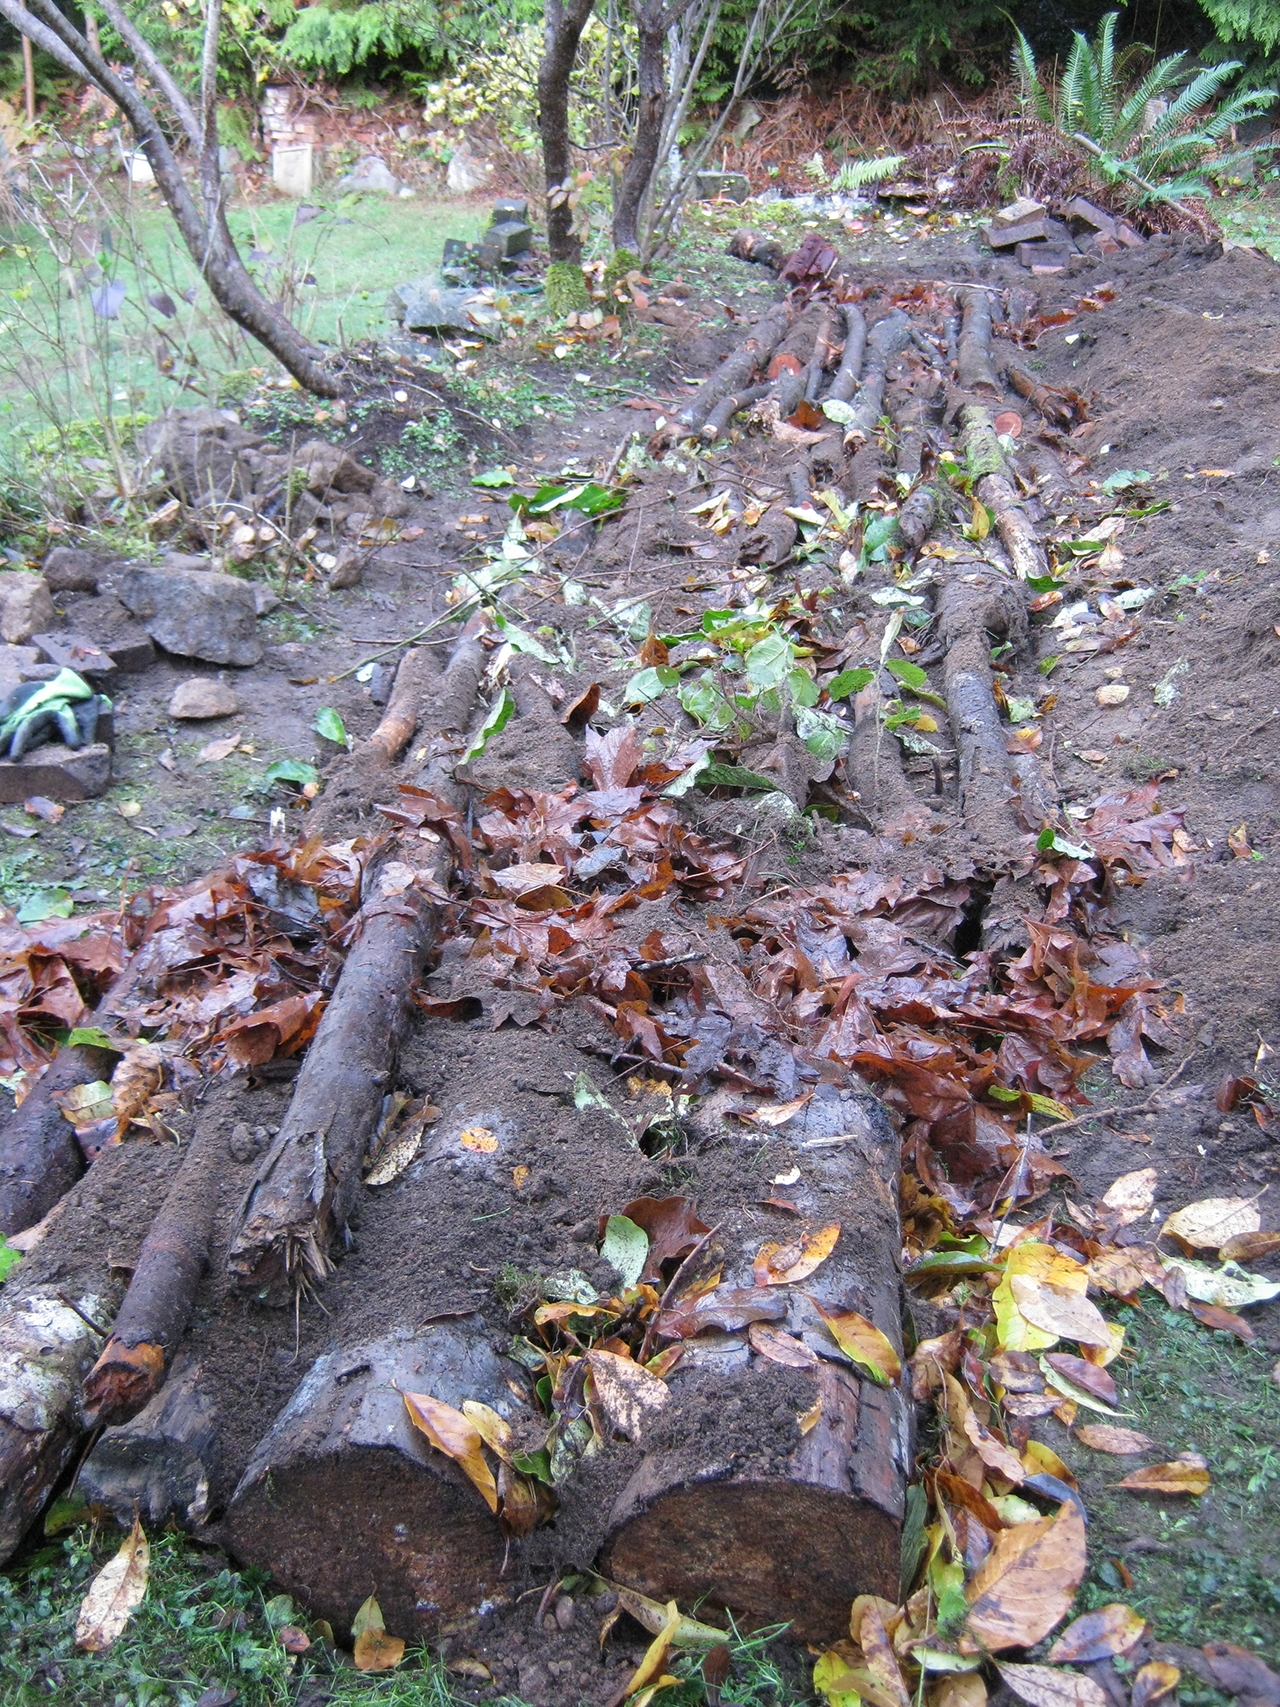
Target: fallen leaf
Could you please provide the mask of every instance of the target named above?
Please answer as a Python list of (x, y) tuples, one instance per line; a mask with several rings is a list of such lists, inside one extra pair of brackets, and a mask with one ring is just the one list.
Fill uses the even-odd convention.
[(817, 1300), (810, 1296), (809, 1301), (818, 1312), (838, 1345), (859, 1367), (867, 1370), (880, 1385), (893, 1385), (901, 1374), (901, 1361), (891, 1341), (873, 1324), (856, 1311), (830, 1312)]
[(1119, 1396), (1113, 1380), (1103, 1369), (1091, 1364), (1085, 1360), (1065, 1353), (1046, 1353), (1042, 1361), (1076, 1388), (1112, 1407), (1119, 1406)]
[(748, 1339), (752, 1348), (768, 1360), (784, 1366), (798, 1368), (813, 1368), (818, 1364), (819, 1358), (804, 1342), (780, 1329), (761, 1322), (754, 1322), (748, 1328)]
[(753, 1110), (744, 1111), (738, 1118), (749, 1124), (770, 1127), (778, 1127), (789, 1121), (811, 1101), (812, 1092), (806, 1092), (801, 1096), (790, 1101), (782, 1103), (767, 1103)]
[(380, 1672), (393, 1669), (401, 1663), (405, 1652), (405, 1641), (387, 1635), (381, 1611), (375, 1596), (371, 1594), (358, 1611), (352, 1623), (352, 1634), (354, 1639), (353, 1658), (356, 1669), (362, 1672)]
[(1058, 1331), (1040, 1331), (1024, 1317), (1014, 1297), (1013, 1282), (1019, 1278), (1038, 1281), (1050, 1281), (1061, 1289), (1084, 1293), (1089, 1283), (1089, 1270), (1050, 1245), (1030, 1241), (1013, 1246), (1005, 1260), (1005, 1271), (992, 1297), (1000, 1349), (1038, 1351), (1051, 1347), (1059, 1336)]
[(525, 862), (511, 865), (502, 870), (489, 873), (496, 885), (505, 893), (518, 898), (540, 889), (559, 885), (567, 873), (562, 865), (546, 862)]
[(1246, 1344), (1257, 1338), (1255, 1331), (1247, 1321), (1236, 1313), (1216, 1305), (1190, 1301), (1187, 1307), (1196, 1320), (1216, 1331), (1229, 1332)]
[(784, 1320), (787, 1314), (786, 1298), (768, 1288), (721, 1288), (664, 1314), (659, 1321), (658, 1332), (666, 1339), (690, 1339), (711, 1327), (727, 1332), (737, 1331), (753, 1322)]
[(797, 1419), (800, 1433), (804, 1436), (811, 1432), (821, 1418), (823, 1410), (822, 1398), (821, 1394), (805, 1412), (799, 1415)]
[(667, 1261), (683, 1258), (711, 1229), (697, 1217), (693, 1201), (680, 1195), (661, 1200), (645, 1197), (633, 1201), (625, 1206), (621, 1214), (644, 1231), (649, 1241), (648, 1256), (640, 1279), (653, 1284), (662, 1281), (662, 1265)]
[(773, 1242), (764, 1244), (757, 1253), (753, 1265), (753, 1275), (758, 1286), (773, 1286), (797, 1281), (808, 1277), (829, 1257), (839, 1237), (841, 1224), (833, 1223), (818, 1229), (805, 1229), (796, 1241), (783, 1245)]
[(446, 1662), (446, 1669), (455, 1675), (461, 1676), (482, 1684), (492, 1682), (493, 1675), (489, 1667), (482, 1662), (473, 1658), (463, 1657)]
[(482, 1453), (482, 1436), (474, 1424), (461, 1412), (429, 1395), (404, 1392), (402, 1397), (411, 1420), (436, 1448), (457, 1463), (481, 1494), (493, 1513), (498, 1510), (498, 1494), (494, 1477)]
[(988, 1650), (1031, 1646), (1049, 1633), (1068, 1612), (1086, 1569), (1085, 1521), (1075, 1503), (1063, 1503), (1056, 1516), (1018, 1525), (1000, 1533), (965, 1589), (969, 1610), (965, 1626), (966, 1635)]
[(499, 1140), (491, 1130), (480, 1127), (465, 1128), (459, 1135), (459, 1144), (463, 1149), (477, 1153), (488, 1154), (494, 1153), (499, 1148)]
[(1014, 1300), (1024, 1321), (1040, 1331), (1083, 1344), (1109, 1348), (1111, 1341), (1107, 1324), (1098, 1308), (1080, 1291), (1022, 1275), (1015, 1275), (1010, 1282)]
[(75, 1633), (76, 1646), (92, 1653), (103, 1652), (116, 1641), (145, 1596), (149, 1569), (149, 1545), (136, 1514), (131, 1531), (118, 1550), (96, 1575), (80, 1606)]
[(1122, 1490), (1174, 1494), (1202, 1495), (1210, 1486), (1210, 1474), (1205, 1466), (1186, 1460), (1175, 1461), (1143, 1467), (1132, 1472), (1120, 1482), (1111, 1486)]
[(505, 1462), (510, 1462), (513, 1436), (511, 1426), (491, 1407), (481, 1402), (465, 1400), (462, 1407), (462, 1413), (472, 1424), (495, 1455)]
[(530, 1171), (528, 1165), (520, 1165), (512, 1169), (512, 1180), (517, 1191), (522, 1191), (528, 1179)]
[(1104, 1207), (1118, 1212), (1117, 1219), (1121, 1225), (1127, 1225), (1149, 1212), (1154, 1202), (1158, 1176), (1155, 1168), (1145, 1168), (1122, 1175), (1114, 1181), (1102, 1198)]
[(870, 1678), (878, 1693), (893, 1707), (910, 1707), (911, 1695), (905, 1684), (897, 1656), (886, 1631), (886, 1618), (893, 1620), (895, 1609), (891, 1603), (871, 1594), (856, 1596), (850, 1609), (850, 1635), (862, 1652)]
[(1148, 1630), (1147, 1622), (1142, 1615), (1123, 1603), (1111, 1603), (1078, 1618), (1056, 1639), (1045, 1659), (1051, 1664), (1084, 1664), (1128, 1653)]
[(1161, 1227), (1160, 1236), (1174, 1235), (1189, 1247), (1218, 1249), (1226, 1240), (1240, 1235), (1256, 1233), (1261, 1225), (1261, 1217), (1254, 1200), (1238, 1198), (1216, 1198), (1195, 1202), (1169, 1216)]
[(1156, 1444), (1150, 1437), (1138, 1431), (1107, 1424), (1086, 1424), (1075, 1429), (1073, 1438), (1092, 1450), (1120, 1456), (1137, 1455), (1154, 1449)]
[(298, 1654), (306, 1652), (311, 1647), (311, 1639), (303, 1630), (296, 1626), (286, 1625), (277, 1630), (277, 1640), (287, 1653)]
[(676, 1601), (667, 1602), (665, 1623), (652, 1642), (635, 1673), (611, 1699), (607, 1707), (621, 1707), (621, 1703), (636, 1696), (650, 1684), (660, 1687), (679, 1681), (661, 1676), (675, 1633), (680, 1623), (680, 1616)]
[(998, 1664), (997, 1669), (1014, 1694), (1032, 1707), (1110, 1707), (1110, 1699), (1101, 1685), (1093, 1679), (1074, 1672), (1045, 1665), (1022, 1665)]
[(1263, 1259), (1280, 1250), (1280, 1231), (1258, 1231), (1233, 1236), (1222, 1245), (1219, 1253), (1223, 1261), (1245, 1263)]
[(1172, 1692), (1180, 1682), (1181, 1674), (1179, 1668), (1165, 1661), (1151, 1661), (1141, 1667), (1134, 1678), (1131, 1694), (1131, 1707), (1148, 1707)]
[(24, 803), (24, 810), (29, 814), (51, 823), (58, 823), (65, 814), (66, 807), (42, 796), (28, 797)]
[(613, 1215), (606, 1219), (600, 1256), (618, 1275), (624, 1289), (634, 1286), (638, 1283), (649, 1260), (650, 1248), (648, 1236), (642, 1228), (625, 1215)]
[(1175, 1258), (1165, 1261), (1165, 1275), (1177, 1271), (1181, 1274), (1187, 1297), (1202, 1303), (1216, 1305), (1229, 1310), (1247, 1307), (1280, 1296), (1280, 1281), (1271, 1281), (1228, 1263), (1218, 1270), (1191, 1259)]
[(241, 738), (240, 731), (234, 734), (208, 743), (196, 756), (196, 762), (202, 764), (218, 762), (226, 758), (238, 747)]
[(1233, 1644), (1222, 1642), (1209, 1642), (1202, 1646), (1216, 1685), (1227, 1693), (1248, 1698), (1251, 1707), (1280, 1707), (1280, 1677), (1258, 1655)]
[(631, 1359), (607, 1351), (594, 1349), (587, 1353), (596, 1399), (611, 1430), (632, 1442), (639, 1441), (647, 1426), (670, 1401), (670, 1391), (665, 1382)]

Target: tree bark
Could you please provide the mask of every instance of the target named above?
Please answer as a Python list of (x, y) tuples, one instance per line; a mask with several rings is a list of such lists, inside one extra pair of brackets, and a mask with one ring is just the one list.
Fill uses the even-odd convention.
[(959, 337), (957, 367), (959, 384), (966, 390), (986, 389), (999, 396), (1002, 390), (992, 361), (992, 329), (990, 301), (986, 289), (972, 288), (963, 292), (963, 319)]
[(198, 1287), (207, 1265), (225, 1146), (220, 1129), (202, 1126), (193, 1138), (179, 1172), (144, 1241), (111, 1336), (85, 1382), (82, 1395), (85, 1426), (125, 1423), (145, 1407), (160, 1389), (194, 1307)]
[(867, 336), (866, 322), (863, 313), (855, 304), (842, 304), (845, 324), (845, 339), (842, 357), (828, 394), (830, 400), (847, 402), (852, 398), (861, 374)]
[(965, 823), (987, 850), (1007, 852), (1025, 833), (1014, 811), (1011, 769), (1004, 729), (994, 697), (988, 635), (1005, 635), (1017, 646), (1025, 636), (1026, 616), (1018, 587), (994, 572), (973, 583), (950, 576), (943, 586), (938, 602), (940, 636), (946, 649), (944, 668), (945, 692), (957, 756), (958, 790)]
[[(198, 122), (185, 97), (121, 10), (116, 0), (104, 0), (104, 9), (172, 109), (198, 161), (203, 211), (197, 206), (160, 121), (133, 81), (121, 78), (50, 0), (32, 0), (30, 10), (18, 0), (0, 0), (0, 14), (25, 38), (51, 55), (59, 64), (106, 95), (124, 114), (153, 170), (157, 184), (193, 260), (221, 309), (239, 326), (277, 358), (305, 389), (321, 396), (339, 397), (344, 387), (324, 362), (323, 352), (308, 340), (262, 295), (245, 268), (225, 218), (225, 195), (215, 132)], [(211, 35), (215, 46), (218, 9), (211, 6), (206, 39), (206, 59)]]
[(457, 1409), (468, 1399), (487, 1404), (506, 1418), (517, 1412), (506, 1378), (522, 1374), (496, 1357), (477, 1317), (395, 1335), (318, 1358), (257, 1448), (233, 1495), (224, 1526), (227, 1543), (238, 1559), (268, 1569), (279, 1589), (299, 1595), (311, 1612), (343, 1632), (374, 1584), (389, 1629), (404, 1636), (433, 1632), (441, 1623), (469, 1615), (498, 1591), (506, 1548), (498, 1520), (455, 1462), (434, 1448), (409, 1419), (402, 1393), (424, 1393)]
[(209, 1514), (210, 1490), (217, 1476), (220, 1458), (218, 1418), (212, 1402), (203, 1388), (199, 1362), (185, 1355), (178, 1358), (163, 1388), (125, 1425), (105, 1429), (81, 1470), (77, 1485), (91, 1507), (106, 1507), (122, 1527), (128, 1527), (136, 1510), (148, 1526), (159, 1527), (172, 1519), (183, 1528), (198, 1528)]
[[(753, 1348), (750, 1329), (690, 1339), (668, 1382), (671, 1395), (636, 1472), (614, 1502), (600, 1558), (602, 1575), (659, 1599), (723, 1609), (756, 1623), (791, 1619), (794, 1637), (826, 1643), (846, 1632), (849, 1603), (868, 1591), (897, 1602), (905, 1475), (910, 1462), (909, 1411), (898, 1389), (878, 1386), (841, 1356), (811, 1300), (833, 1311), (855, 1309), (900, 1347), (897, 1207), (898, 1141), (882, 1105), (867, 1093), (821, 1086), (806, 1110), (802, 1136), (780, 1147), (801, 1157), (805, 1182), (787, 1190), (807, 1222), (841, 1225), (833, 1253), (808, 1279), (772, 1288), (784, 1319), (775, 1322), (814, 1355), (810, 1368), (782, 1369)], [(737, 1253), (760, 1237), (715, 1204), (700, 1203), (699, 1213), (721, 1225), (726, 1287), (752, 1286), (751, 1262)], [(773, 1236), (794, 1237), (794, 1220)]]
[(688, 5), (670, 9), (660, 0), (638, 0), (633, 8), (637, 39), (638, 110), (632, 151), (614, 200), (612, 235), (614, 249), (624, 248), (638, 254), (640, 250), (639, 216), (646, 192), (657, 166), (666, 102), (664, 67), (664, 40), (671, 23)]
[(384, 715), (369, 738), (369, 745), (378, 751), (387, 762), (395, 761), (412, 739), (419, 722), (423, 701), (438, 673), (435, 650), (427, 646), (413, 647), (402, 656)]
[(581, 36), (590, 16), (595, 0), (547, 0), (544, 11), (544, 50), (538, 73), (539, 124), (547, 195), (548, 252), (552, 262), (579, 262), (582, 244), (572, 231), (572, 212), (567, 199), (572, 166), (568, 120), (569, 86)]
[(869, 440), (875, 433), (884, 409), (884, 393), (889, 365), (904, 351), (909, 338), (910, 322), (903, 311), (895, 308), (875, 324), (868, 337), (861, 381), (852, 404), (853, 417), (847, 429), (846, 443)]
[(108, 1050), (80, 1046), (61, 1048), (50, 1065), (0, 1131), (0, 1235), (15, 1234), (37, 1223), (77, 1181), (85, 1169), (85, 1159), (73, 1127), (54, 1098), (55, 1094), (109, 1075), (116, 1056)]
[(962, 412), (962, 441), (970, 467), (979, 472), (977, 488), (979, 498), (992, 513), (998, 534), (1019, 579), (1046, 576), (1049, 572), (1046, 551), (1021, 503), (988, 411), (979, 405), (966, 405)]
[(690, 432), (698, 431), (715, 403), (724, 396), (741, 391), (749, 385), (758, 369), (765, 366), (785, 334), (790, 323), (791, 311), (786, 302), (775, 304), (700, 387), (688, 404), (677, 416), (680, 426)]

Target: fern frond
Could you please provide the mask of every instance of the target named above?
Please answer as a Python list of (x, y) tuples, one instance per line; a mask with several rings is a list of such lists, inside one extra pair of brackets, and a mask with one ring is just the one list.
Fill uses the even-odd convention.
[(1052, 100), (1042, 81), (1031, 45), (1021, 30), (1015, 26), (1015, 39), (1012, 51), (1012, 67), (1019, 84), (1019, 99), (1024, 108), (1030, 106), (1041, 121), (1047, 124), (1055, 122)]
[(1128, 141), (1142, 121), (1147, 102), (1152, 99), (1169, 95), (1179, 85), (1181, 68), (1186, 57), (1183, 52), (1165, 57), (1149, 70), (1122, 104), (1118, 115), (1116, 128)]
[(1240, 61), (1225, 61), (1218, 65), (1201, 69), (1170, 104), (1167, 110), (1157, 121), (1150, 133), (1152, 137), (1161, 137), (1175, 130), (1200, 107), (1213, 98), (1232, 73), (1242, 68)]
[(893, 155), (870, 160), (846, 162), (835, 174), (830, 181), (830, 186), (833, 190), (851, 192), (873, 183), (881, 182), (892, 177), (901, 169), (906, 159), (906, 155)]

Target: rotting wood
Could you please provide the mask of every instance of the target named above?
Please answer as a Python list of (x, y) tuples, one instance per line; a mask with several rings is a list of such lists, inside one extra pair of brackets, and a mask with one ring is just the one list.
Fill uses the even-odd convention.
[(417, 730), (424, 699), (440, 672), (434, 649), (425, 647), (412, 647), (402, 656), (383, 717), (368, 739), (370, 747), (376, 749), (387, 762), (393, 762), (402, 754)]
[[(228, 1253), (228, 1268), (241, 1285), (275, 1294), (283, 1284), (321, 1281), (332, 1269), (335, 1246), (343, 1239), (360, 1180), (360, 1168), (380, 1118), (383, 1098), (392, 1082), (399, 1049), (412, 1017), (411, 985), (424, 967), (436, 931), (437, 913), (420, 886), (440, 883), (448, 844), (436, 843), (432, 854), (393, 840), (368, 870), (357, 926), (359, 934), (344, 963), (336, 989), (303, 1062), (289, 1111), (247, 1194)], [(456, 646), (430, 713), (437, 734), (414, 758), (427, 761), (419, 786), (442, 789), (457, 748), (451, 733), (466, 723), (483, 667), (483, 651), (475, 634), (465, 634)]]
[(733, 393), (720, 399), (710, 411), (701, 429), (701, 437), (708, 442), (715, 442), (724, 434), (734, 416), (744, 409), (768, 396), (771, 390), (770, 384), (760, 384)]
[(1061, 394), (1041, 384), (1017, 359), (1011, 346), (1000, 346), (997, 350), (997, 358), (1011, 388), (1020, 396), (1031, 403), (1049, 424), (1060, 429), (1067, 429), (1073, 424), (1075, 417), (1071, 405)]
[(841, 351), (843, 315), (836, 304), (827, 304), (815, 343), (813, 353), (807, 372), (805, 394), (807, 401), (814, 402), (819, 397), (827, 375)]
[(992, 360), (992, 319), (989, 295), (985, 288), (973, 288), (961, 292), (962, 322), (958, 344), (957, 369), (958, 381), (963, 390), (972, 392), (984, 388), (999, 396), (1003, 392)]
[(92, 1046), (63, 1046), (40, 1079), (31, 1087), (21, 1106), (11, 1114), (0, 1131), (0, 1235), (16, 1234), (37, 1223), (79, 1179), (85, 1168), (85, 1158), (74, 1129), (53, 1096), (94, 1080), (109, 1079), (116, 1057), (114, 1052)]
[(994, 696), (990, 651), (992, 636), (1009, 640), (1016, 648), (1025, 641), (1027, 619), (1021, 587), (992, 570), (967, 580), (955, 574), (947, 576), (938, 599), (940, 633), (945, 650), (944, 670), (945, 692), (957, 756), (958, 790), (965, 823), (986, 849), (1007, 851), (1017, 846), (1024, 832), (1014, 810), (1011, 769), (1003, 726)]
[(185, 1353), (177, 1358), (162, 1389), (128, 1423), (104, 1430), (83, 1465), (76, 1484), (89, 1506), (108, 1509), (123, 1528), (129, 1526), (136, 1511), (150, 1528), (173, 1520), (182, 1528), (200, 1528), (209, 1516), (210, 1493), (219, 1469), (219, 1424), (215, 1406), (203, 1383), (200, 1363)]
[(969, 468), (978, 473), (977, 492), (982, 503), (991, 511), (999, 537), (1019, 579), (1046, 576), (1049, 572), (1045, 548), (1021, 503), (988, 409), (978, 405), (966, 405), (961, 411), (963, 447)]
[(191, 1315), (201, 1278), (207, 1266), (220, 1177), (219, 1158), (225, 1158), (225, 1145), (220, 1128), (201, 1124), (174, 1181), (145, 1238), (123, 1302), (113, 1324), (110, 1337), (83, 1385), (83, 1413), (86, 1426), (124, 1423), (144, 1408), (159, 1390)]
[(837, 371), (827, 394), (828, 400), (848, 402), (852, 399), (861, 375), (867, 337), (865, 316), (855, 303), (842, 304), (845, 329), (844, 348)]
[(757, 370), (766, 365), (791, 324), (792, 311), (787, 302), (774, 305), (750, 331), (744, 339), (703, 383), (698, 391), (676, 418), (678, 426), (686, 432), (698, 432), (715, 402), (723, 396), (742, 390), (750, 383)]
[(912, 560), (919, 553), (936, 523), (938, 512), (938, 495), (932, 481), (921, 479), (900, 507), (896, 518), (900, 537)]
[(847, 429), (845, 443), (850, 446), (871, 439), (876, 431), (884, 410), (884, 395), (889, 367), (905, 348), (909, 338), (910, 322), (903, 310), (895, 308), (874, 325), (868, 335), (861, 380), (852, 403), (853, 414)]
[(509, 1419), (518, 1413), (507, 1378), (518, 1380), (523, 1372), (494, 1355), (479, 1317), (465, 1317), (323, 1356), (314, 1364), (255, 1451), (232, 1497), (223, 1528), (235, 1557), (269, 1570), (278, 1589), (300, 1596), (314, 1616), (326, 1618), (341, 1632), (374, 1584), (389, 1628), (405, 1633), (431, 1633), (443, 1622), (474, 1613), (481, 1602), (502, 1599), (506, 1544), (497, 1518), (457, 1464), (433, 1447), (409, 1420), (402, 1393), (424, 1393), (459, 1410), (465, 1400), (478, 1400)]
[[(810, 1300), (834, 1311), (857, 1310), (899, 1347), (897, 1137), (880, 1102), (866, 1093), (820, 1086), (786, 1144), (804, 1177), (788, 1191), (809, 1223), (839, 1219), (841, 1230), (832, 1255), (808, 1278), (776, 1289), (786, 1316), (776, 1323), (816, 1356), (812, 1368), (782, 1371), (753, 1349), (747, 1329), (689, 1340), (668, 1382), (671, 1397), (651, 1435), (637, 1441), (646, 1455), (614, 1503), (598, 1564), (605, 1577), (661, 1600), (725, 1610), (752, 1622), (790, 1621), (799, 1640), (830, 1641), (846, 1631), (849, 1603), (859, 1593), (897, 1596), (905, 1478), (911, 1457), (908, 1410), (899, 1390), (878, 1385), (844, 1360)], [(724, 1238), (724, 1285), (752, 1286), (751, 1239)], [(779, 1399), (772, 1395), (785, 1381), (796, 1395), (797, 1422), (785, 1451), (771, 1446)], [(731, 1398), (745, 1434), (731, 1439), (709, 1420)], [(713, 1124), (721, 1093), (710, 1098), (697, 1118)], [(700, 1205), (700, 1212), (720, 1221), (719, 1207)]]

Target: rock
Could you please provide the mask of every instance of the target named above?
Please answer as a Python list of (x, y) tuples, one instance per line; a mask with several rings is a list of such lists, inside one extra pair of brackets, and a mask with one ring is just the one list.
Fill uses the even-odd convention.
[(198, 555), (178, 552), (165, 552), (160, 561), (160, 566), (165, 569), (198, 572), (210, 571), (213, 567), (213, 561), (211, 556), (207, 554)]
[(203, 676), (186, 679), (175, 687), (168, 706), (169, 717), (182, 720), (199, 720), (234, 715), (239, 709), (240, 702), (233, 687), (213, 677)]
[(397, 195), (401, 187), (399, 180), (394, 176), (381, 157), (374, 155), (361, 160), (353, 170), (339, 179), (335, 188), (344, 192), (365, 192)]
[(135, 567), (121, 578), (119, 596), (126, 608), (140, 619), (153, 640), (169, 652), (214, 663), (245, 667), (259, 662), (263, 649), (256, 633), (256, 605), (250, 584), (216, 572), (172, 571)]
[(456, 332), (493, 338), (501, 336), (502, 324), (498, 311), (469, 289), (442, 288), (428, 279), (396, 287), (391, 296), (403, 306), (403, 324), (406, 331)]
[(34, 749), (17, 762), (0, 761), (0, 804), (16, 804), (38, 794), (59, 802), (75, 802), (99, 796), (106, 792), (111, 780), (111, 752), (105, 743), (98, 742), (74, 751), (59, 744), (50, 744)]
[(56, 669), (69, 668), (84, 677), (96, 688), (104, 687), (106, 681), (116, 673), (118, 667), (109, 654), (83, 637), (68, 630), (62, 630), (57, 632), (36, 634), (31, 637), (34, 644)]
[(52, 593), (79, 592), (96, 593), (99, 578), (105, 571), (108, 561), (89, 551), (80, 548), (62, 546), (52, 548), (46, 555), (41, 570)]
[(341, 544), (333, 554), (328, 554), (320, 565), (328, 570), (326, 584), (330, 591), (347, 589), (358, 585), (362, 579), (366, 555), (350, 545)]
[(699, 171), (696, 175), (696, 196), (700, 201), (723, 196), (737, 203), (743, 203), (749, 198), (751, 191), (750, 180), (743, 173), (723, 171)]
[(492, 169), (492, 164), (475, 153), (465, 141), (454, 150), (449, 162), (446, 175), (446, 188), (451, 195), (464, 195), (471, 194), (483, 187)]
[(268, 614), (278, 608), (281, 602), (279, 597), (267, 586), (260, 582), (251, 583), (255, 606), (256, 616), (261, 617)]
[(144, 427), (137, 440), (161, 484), (182, 501), (197, 507), (250, 496), (253, 489), (252, 473), (240, 463), (238, 453), (243, 449), (256, 447), (262, 439), (241, 427), (232, 411), (204, 408), (185, 411), (173, 411)]
[(294, 464), (307, 473), (307, 490), (319, 497), (334, 493), (368, 493), (373, 487), (377, 478), (374, 473), (357, 462), (345, 449), (322, 440), (312, 440), (295, 451)]
[(369, 493), (370, 512), (377, 517), (399, 519), (407, 516), (412, 508), (412, 499), (395, 480), (377, 480)]
[(1103, 707), (1118, 707), (1126, 702), (1130, 693), (1129, 685), (1117, 682), (1107, 682), (1096, 690), (1095, 697), (1098, 704)]
[[(147, 669), (154, 663), (156, 655), (155, 647), (149, 635), (134, 622), (119, 599), (104, 592), (97, 597), (80, 601), (75, 608), (76, 621), (82, 630), (93, 635), (98, 647), (109, 656), (121, 672), (132, 673)], [(122, 573), (128, 573), (132, 565), (121, 565)]]
[(0, 572), (0, 640), (8, 644), (23, 644), (29, 640), (33, 632), (55, 628), (58, 620), (48, 584), (42, 574), (23, 571)]
[(0, 700), (23, 682), (33, 679), (29, 673), (32, 666), (37, 666), (41, 657), (36, 647), (4, 645), (0, 647)]

